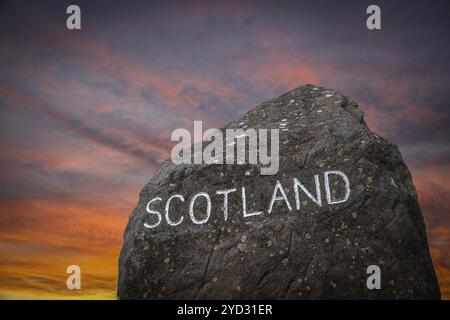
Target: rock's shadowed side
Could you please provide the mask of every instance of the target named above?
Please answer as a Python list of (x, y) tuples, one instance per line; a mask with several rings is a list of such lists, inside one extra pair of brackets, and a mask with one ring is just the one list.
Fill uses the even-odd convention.
[[(428, 248), (425, 226), (410, 173), (402, 159), (398, 147), (370, 131), (363, 120), (363, 113), (352, 99), (330, 89), (305, 85), (274, 99), (263, 103), (225, 128), (279, 128), (282, 122), (287, 130), (280, 131), (280, 168), (277, 175), (261, 177), (258, 165), (175, 165), (168, 159), (141, 192), (137, 208), (133, 211), (125, 231), (124, 242), (119, 261), (118, 298), (123, 299), (336, 299), (440, 299), (440, 293)], [(342, 170), (350, 179), (351, 191), (349, 200), (342, 204), (318, 206), (306, 197), (301, 198), (301, 210), (296, 211), (292, 178), (296, 177), (310, 190), (314, 190), (314, 176), (327, 170)], [(186, 203), (173, 201), (170, 212), (174, 219), (184, 215), (184, 221), (176, 227), (168, 226), (163, 220), (157, 228), (147, 230), (143, 225), (150, 217), (145, 208), (148, 201), (157, 196), (164, 200), (155, 207), (164, 215), (164, 204), (168, 197), (176, 193), (184, 195)], [(202, 225), (195, 225), (190, 221), (187, 208), (190, 197), (201, 190), (211, 195), (212, 209), (210, 220)], [(282, 201), (276, 202), (272, 213), (268, 214), (267, 210), (277, 179), (281, 182), (293, 207), (291, 212)], [(368, 265), (378, 265), (381, 270), (381, 290), (369, 290), (366, 285)], [(215, 194), (218, 189), (237, 188), (236, 192), (229, 195), (229, 216), (226, 222), (223, 216), (223, 196)], [(242, 217), (241, 189), (244, 185), (247, 192), (247, 210), (262, 210), (264, 214), (247, 218)], [(196, 210), (204, 212), (205, 203), (200, 201)]]

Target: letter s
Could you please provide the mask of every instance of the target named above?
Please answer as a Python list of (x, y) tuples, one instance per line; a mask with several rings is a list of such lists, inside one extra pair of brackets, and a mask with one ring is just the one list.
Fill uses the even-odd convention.
[(149, 228), (153, 228), (157, 227), (160, 223), (162, 219), (161, 213), (160, 212), (155, 210), (152, 210), (148, 207), (155, 201), (161, 201), (162, 199), (158, 197), (156, 197), (148, 202), (146, 206), (146, 210), (147, 212), (155, 215), (158, 217), (158, 221), (156, 223), (152, 224), (144, 223), (144, 227)]

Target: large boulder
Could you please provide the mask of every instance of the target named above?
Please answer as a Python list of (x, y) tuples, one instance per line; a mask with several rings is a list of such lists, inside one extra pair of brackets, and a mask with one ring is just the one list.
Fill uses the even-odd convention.
[[(139, 202), (129, 219), (119, 260), (118, 298), (123, 299), (407, 299), (440, 299), (440, 293), (428, 247), (425, 226), (410, 173), (402, 159), (398, 147), (369, 130), (363, 119), (363, 113), (352, 99), (330, 89), (304, 85), (279, 97), (261, 104), (225, 128), (280, 129), (279, 146), (280, 163), (278, 174), (261, 176), (261, 164), (175, 164), (168, 158), (141, 192)], [(183, 195), (171, 198), (168, 214), (173, 226), (167, 223), (164, 210), (167, 200), (174, 195)], [(236, 189), (225, 196), (217, 190)], [(188, 208), (195, 197), (191, 215)], [(208, 196), (211, 211), (208, 216)]]

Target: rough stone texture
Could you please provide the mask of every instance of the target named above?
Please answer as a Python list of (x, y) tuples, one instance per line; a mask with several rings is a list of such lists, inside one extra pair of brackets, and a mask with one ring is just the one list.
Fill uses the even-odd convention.
[[(370, 131), (363, 120), (363, 113), (352, 99), (330, 89), (305, 85), (274, 99), (263, 103), (225, 128), (279, 128), (283, 118), (288, 130), (280, 131), (280, 167), (278, 175), (261, 176), (257, 165), (175, 165), (168, 159), (141, 192), (138, 205), (130, 217), (119, 261), (118, 298), (123, 299), (343, 299), (440, 299), (440, 293), (428, 248), (424, 223), (411, 176), (401, 157), (398, 147)], [(342, 170), (350, 179), (351, 193), (347, 203), (319, 206), (303, 196), (300, 210), (296, 210), (292, 182), (292, 177), (297, 177), (310, 190), (314, 190), (314, 173), (321, 176), (322, 197), (324, 198), (322, 173), (327, 170)], [(164, 214), (164, 201), (174, 193), (183, 194), (187, 201), (183, 204), (175, 200), (171, 205), (171, 216), (175, 219), (183, 215), (185, 220), (176, 227), (168, 226), (164, 220), (155, 229), (147, 229), (142, 225), (151, 218), (145, 210), (146, 202), (158, 196), (164, 200), (156, 206)], [(209, 221), (202, 225), (195, 225), (190, 221), (187, 207), (190, 197), (200, 191), (208, 192), (212, 201), (212, 212)], [(283, 201), (276, 202), (272, 213), (268, 214), (267, 209), (277, 179), (281, 181), (293, 208), (290, 212)], [(368, 290), (366, 284), (366, 268), (373, 263), (381, 267), (381, 290)], [(246, 186), (248, 210), (263, 210), (263, 214), (243, 219), (242, 214), (242, 203), (239, 190), (241, 186)], [(229, 195), (229, 216), (226, 222), (223, 217), (223, 197), (215, 194), (216, 190), (237, 187), (238, 191)], [(195, 211), (204, 212), (205, 202), (199, 201)]]

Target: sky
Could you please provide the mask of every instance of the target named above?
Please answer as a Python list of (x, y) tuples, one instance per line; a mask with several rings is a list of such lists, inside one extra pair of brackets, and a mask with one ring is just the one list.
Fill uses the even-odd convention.
[[(204, 127), (219, 127), (238, 118), (258, 104), (306, 83), (332, 88), (355, 99), (364, 112), (367, 124), (375, 132), (397, 144), (412, 174), (427, 227), (428, 239), (443, 298), (450, 299), (450, 187), (448, 182), (450, 173), (450, 53), (449, 1), (375, 1), (381, 8), (382, 30), (367, 30), (366, 23), (368, 1), (110, 1), (0, 1), (0, 299), (115, 299), (117, 283), (117, 261), (128, 216), (137, 203), (139, 192), (171, 152), (170, 133), (177, 128), (193, 129), (193, 120), (204, 120)], [(67, 290), (65, 269), (72, 264), (81, 266), (82, 290)], [(66, 29), (66, 9), (72, 3), (81, 7), (81, 30)]]

